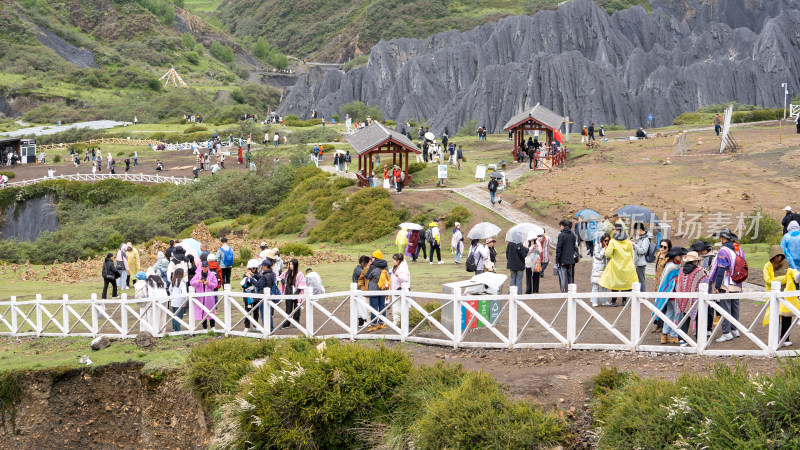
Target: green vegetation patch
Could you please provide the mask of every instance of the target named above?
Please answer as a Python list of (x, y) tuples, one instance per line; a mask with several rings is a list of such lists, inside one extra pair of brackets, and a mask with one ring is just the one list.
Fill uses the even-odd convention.
[(396, 209), (391, 202), (390, 194), (385, 188), (362, 188), (349, 196), (345, 202), (325, 220), (309, 232), (309, 242), (360, 243), (370, 242), (393, 232), (398, 224), (408, 217), (408, 209)]
[(800, 445), (800, 428), (796, 427), (800, 419), (800, 362), (792, 358), (784, 361), (773, 376), (759, 375), (750, 376), (744, 365), (739, 364), (731, 368), (719, 365), (706, 374), (686, 373), (675, 381), (631, 377), (596, 397), (594, 403), (597, 423), (602, 427), (601, 448), (718, 448), (721, 444), (728, 448), (794, 448)]

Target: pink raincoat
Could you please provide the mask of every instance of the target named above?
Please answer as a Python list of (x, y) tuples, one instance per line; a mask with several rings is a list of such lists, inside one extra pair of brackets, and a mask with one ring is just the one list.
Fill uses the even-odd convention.
[[(201, 281), (202, 271), (198, 269), (193, 279), (191, 280), (190, 285), (195, 288), (195, 292), (200, 293), (211, 292), (213, 293), (218, 284), (216, 274), (209, 269), (207, 277), (208, 284), (204, 285)], [(205, 306), (208, 310), (213, 312), (215, 305), (215, 296), (213, 295), (208, 296), (198, 297), (197, 300)], [(200, 321), (204, 320), (209, 315), (201, 308), (195, 304), (194, 306), (195, 318)]]

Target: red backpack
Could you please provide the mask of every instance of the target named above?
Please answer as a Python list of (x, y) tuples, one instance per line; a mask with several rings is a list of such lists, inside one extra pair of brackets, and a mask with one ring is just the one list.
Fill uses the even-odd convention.
[(737, 251), (734, 266), (731, 272), (731, 280), (735, 283), (740, 283), (744, 282), (748, 278), (748, 274), (749, 270), (745, 257), (741, 251)]

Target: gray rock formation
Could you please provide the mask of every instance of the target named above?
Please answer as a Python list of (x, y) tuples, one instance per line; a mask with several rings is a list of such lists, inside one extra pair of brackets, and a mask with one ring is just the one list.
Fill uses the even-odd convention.
[(94, 53), (90, 50), (73, 46), (43, 26), (38, 26), (38, 30), (36, 37), (39, 42), (52, 50), (62, 58), (80, 68), (93, 68), (100, 67), (96, 64)]
[(423, 39), (402, 39), (382, 41), (372, 48), (368, 65), (344, 73), (340, 71), (312, 71), (301, 78), (283, 100), (278, 112), (308, 117), (313, 108), (329, 118), (343, 104), (357, 100), (379, 107), (388, 120), (426, 119), (437, 134), (447, 127), (452, 133), (469, 119), (497, 133), (512, 115), (538, 103), (572, 118), (577, 126), (587, 122), (623, 124), (630, 128), (644, 125), (651, 112), (656, 126), (670, 125), (676, 116), (702, 106), (730, 101), (774, 107), (783, 106), (782, 82), (788, 82), (792, 93), (800, 91), (800, 49), (800, 0), (729, 0), (723, 9), (718, 2), (700, 2), (696, 0), (653, 0), (654, 12), (649, 14), (639, 6), (610, 15), (590, 0), (575, 0), (552, 11), (542, 11), (533, 16), (514, 16), (464, 32), (449, 31)]

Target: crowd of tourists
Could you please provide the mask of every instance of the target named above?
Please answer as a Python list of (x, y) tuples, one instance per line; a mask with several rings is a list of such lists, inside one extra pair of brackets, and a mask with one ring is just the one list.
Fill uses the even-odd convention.
[[(695, 334), (705, 332), (710, 338), (716, 320), (722, 320), (720, 343), (740, 337), (740, 331), (712, 308), (708, 308), (707, 330), (697, 330), (698, 300), (690, 296), (682, 297), (673, 293), (698, 293), (702, 283), (708, 284), (708, 293), (739, 293), (748, 275), (746, 255), (734, 233), (726, 228), (715, 233), (717, 245), (698, 240), (686, 248), (673, 245), (669, 238), (657, 240), (645, 224), (636, 221), (630, 228), (616, 213), (606, 217), (600, 226), (599, 239), (583, 240), (579, 231), (586, 222), (565, 220), (559, 223), (560, 230), (554, 246), (544, 230), (521, 241), (507, 243), (505, 253), (509, 284), (520, 294), (540, 293), (540, 281), (551, 263), (561, 292), (566, 292), (570, 284), (576, 284), (575, 267), (584, 255), (591, 260), (590, 284), (592, 293), (631, 292), (634, 283), (640, 283), (640, 291), (673, 294), (654, 298), (654, 304), (671, 323), (656, 317), (654, 331), (661, 333), (661, 343), (687, 345), (684, 336), (689, 336), (692, 323)], [(151, 267), (142, 267), (139, 252), (130, 242), (121, 244), (117, 251), (106, 256), (102, 272), (104, 283), (102, 298), (106, 299), (110, 285), (113, 299), (133, 285), (136, 298), (169, 298), (170, 306), (177, 319), (185, 316), (189, 286), (200, 294), (193, 316), (206, 328), (214, 326), (213, 314), (219, 300), (218, 292), (231, 283), (235, 252), (224, 237), (216, 252), (208, 252), (203, 244), (198, 252), (192, 253), (179, 242), (172, 241)], [(408, 263), (422, 262), (442, 264), (442, 243), (447, 241), (439, 228), (440, 219), (418, 229), (401, 230), (396, 239), (398, 250), (389, 265), (380, 250), (360, 257), (350, 280), (362, 291), (393, 291), (379, 296), (369, 295), (356, 303), (359, 327), (368, 326), (368, 332), (386, 328), (383, 318), (376, 316), (377, 310), (396, 323), (400, 319), (396, 301), (401, 286), (412, 283)], [(240, 278), (235, 277), (234, 285), (242, 288), (244, 308), (250, 315), (245, 321), (245, 331), (256, 330), (253, 321), (266, 323), (267, 314), (273, 331), (273, 308), (265, 315), (265, 296), (317, 294), (326, 293), (321, 276), (309, 268), (303, 273), (297, 259), (283, 260), (278, 249), (262, 243), (259, 258), (249, 260)], [(784, 235), (780, 245), (772, 246), (763, 274), (767, 290), (777, 281), (785, 291), (795, 291), (800, 281), (800, 216), (788, 207), (783, 221)], [(463, 264), (468, 273), (499, 272), (495, 238), (468, 239), (462, 231), (460, 223), (456, 221), (449, 236), (453, 264)], [(302, 300), (282, 300), (286, 315), (299, 325)], [(740, 312), (739, 299), (718, 300), (719, 307), (738, 322)], [(590, 298), (592, 306), (625, 306), (627, 296)], [(792, 322), (792, 312), (782, 304), (780, 312), (782, 337), (788, 333)], [(156, 328), (165, 331), (167, 316), (163, 314), (153, 317)], [(649, 263), (655, 270), (654, 284), (649, 283), (645, 273)], [(292, 327), (292, 321), (285, 319), (277, 325), (282, 328)], [(172, 320), (172, 330), (181, 331), (180, 322)], [(769, 310), (762, 323), (769, 324)], [(796, 297), (789, 302), (800, 308)], [(784, 345), (792, 345), (786, 337)], [(672, 325), (680, 328), (682, 335)]]

